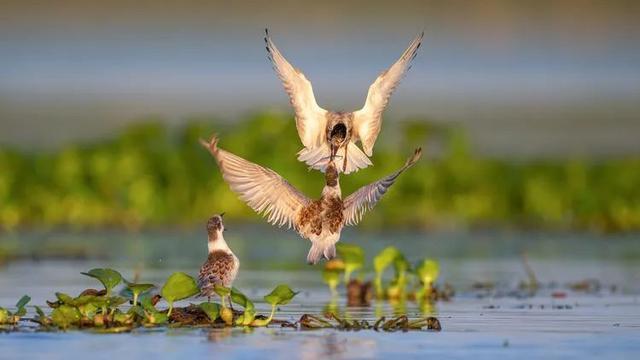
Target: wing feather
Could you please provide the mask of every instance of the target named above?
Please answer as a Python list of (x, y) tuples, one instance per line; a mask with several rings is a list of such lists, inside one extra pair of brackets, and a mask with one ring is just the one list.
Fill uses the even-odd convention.
[(268, 55), (278, 76), (281, 80), (288, 95), (295, 112), (296, 126), (300, 138), (304, 146), (310, 149), (318, 147), (325, 142), (326, 115), (327, 111), (318, 106), (313, 92), (312, 85), (302, 72), (292, 66), (284, 57), (277, 48), (271, 39), (266, 28), (265, 42)]
[(345, 225), (354, 225), (358, 223), (366, 212), (374, 207), (381, 198), (394, 183), (400, 174), (413, 165), (421, 158), (421, 148), (418, 148), (410, 158), (405, 162), (404, 166), (397, 171), (375, 182), (361, 188), (352, 194), (345, 198), (344, 203)]
[(424, 31), (415, 37), (399, 59), (388, 69), (378, 76), (374, 82), (369, 88), (364, 107), (359, 110), (354, 112), (354, 125), (358, 139), (355, 139), (361, 141), (364, 151), (368, 156), (372, 156), (372, 150), (378, 135), (381, 129), (382, 119), (382, 114), (388, 102), (391, 95), (410, 67), (412, 61), (415, 57), (423, 39)]
[(282, 177), (272, 170), (258, 165), (217, 147), (218, 139), (214, 136), (209, 143), (201, 139), (202, 145), (206, 147), (215, 158), (222, 173), (223, 178), (234, 192), (255, 211), (267, 218), (268, 222), (279, 227), (286, 225), (290, 227), (295, 223), (298, 213), (310, 200), (301, 193)]

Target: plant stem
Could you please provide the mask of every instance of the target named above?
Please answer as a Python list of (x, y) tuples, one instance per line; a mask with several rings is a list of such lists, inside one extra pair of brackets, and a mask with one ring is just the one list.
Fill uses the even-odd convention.
[(171, 303), (173, 302), (169, 303), (169, 309), (167, 313), (167, 317), (169, 317), (171, 314), (173, 307), (173, 303)]
[(137, 305), (138, 295), (139, 295), (138, 293), (134, 293), (133, 296), (133, 306), (136, 306)]

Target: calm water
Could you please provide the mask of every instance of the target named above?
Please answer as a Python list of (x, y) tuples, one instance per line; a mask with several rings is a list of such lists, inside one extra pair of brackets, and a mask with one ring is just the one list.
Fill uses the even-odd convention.
[[(195, 329), (139, 330), (129, 334), (105, 335), (74, 331), (63, 333), (40, 333), (32, 330), (18, 333), (0, 334), (0, 358), (71, 358), (84, 355), (100, 358), (145, 356), (162, 357), (184, 357), (283, 358), (373, 358), (387, 356), (423, 357), (427, 355), (484, 358), (497, 356), (558, 358), (589, 357), (638, 358), (640, 350), (640, 267), (638, 242), (635, 236), (604, 238), (593, 236), (496, 233), (381, 234), (349, 233), (343, 238), (365, 246), (369, 258), (384, 246), (393, 243), (413, 262), (424, 256), (436, 257), (441, 263), (441, 282), (449, 282), (458, 290), (452, 302), (441, 302), (430, 308), (419, 309), (415, 304), (373, 304), (369, 307), (346, 307), (341, 298), (332, 300), (316, 268), (303, 265), (307, 244), (288, 233), (257, 228), (230, 228), (229, 242), (241, 258), (242, 268), (236, 285), (256, 301), (259, 312), (267, 312), (268, 306), (258, 300), (277, 283), (287, 283), (302, 293), (278, 313), (277, 318), (295, 321), (304, 313), (318, 313), (330, 308), (347, 317), (372, 320), (380, 316), (406, 312), (409, 316), (436, 315), (442, 322), (443, 332), (376, 333), (372, 331), (346, 332), (331, 330), (298, 331), (274, 327), (263, 329)], [(143, 280), (161, 284), (170, 272), (180, 270), (195, 274), (204, 256), (204, 241), (199, 233), (111, 234), (91, 234), (75, 235), (32, 233), (0, 237), (5, 247), (20, 241), (19, 259), (0, 267), (0, 305), (12, 305), (23, 294), (32, 295), (32, 304), (43, 305), (57, 290), (74, 294), (87, 287), (96, 287), (95, 282), (78, 273), (97, 266), (114, 266), (129, 278), (138, 270)], [(543, 287), (534, 297), (516, 291), (518, 282), (528, 279), (519, 256), (526, 251), (530, 263)], [(592, 292), (571, 291), (566, 284), (585, 279), (597, 279), (600, 289)], [(77, 260), (45, 258), (45, 253), (62, 255), (66, 250), (84, 258)], [(494, 282), (494, 290), (473, 290), (474, 282)], [(563, 298), (551, 296), (555, 292), (565, 293)]]

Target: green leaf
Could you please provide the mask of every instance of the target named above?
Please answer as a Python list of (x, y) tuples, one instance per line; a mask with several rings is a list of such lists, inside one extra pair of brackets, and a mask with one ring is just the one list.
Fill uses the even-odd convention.
[(280, 305), (284, 305), (290, 302), (299, 292), (292, 291), (290, 287), (284, 284), (280, 284), (270, 293), (264, 296), (265, 301), (273, 306)]
[(341, 243), (336, 244), (336, 249), (339, 256), (344, 262), (346, 267), (349, 272), (356, 270), (364, 266), (365, 259), (364, 256), (364, 250), (359, 246), (351, 244)]
[(410, 264), (402, 254), (398, 254), (400, 255), (396, 256), (393, 262), (394, 267), (397, 276), (403, 274), (409, 270), (410, 270)]
[(426, 285), (433, 283), (437, 280), (439, 273), (439, 265), (437, 261), (429, 259), (425, 259), (416, 267), (416, 271), (421, 281)]
[(170, 303), (190, 297), (200, 292), (200, 291), (194, 278), (182, 272), (174, 273), (168, 278), (161, 291), (161, 295)]
[(17, 309), (14, 315), (21, 317), (25, 315), (26, 315), (26, 311), (25, 306), (31, 299), (28, 295), (23, 295), (23, 297), (16, 303), (16, 307)]
[(80, 273), (87, 276), (92, 277), (100, 281), (108, 292), (109, 292), (122, 281), (122, 277), (120, 273), (112, 269), (106, 268), (96, 268), (86, 272)]
[(127, 287), (133, 294), (137, 294), (139, 295), (144, 293), (154, 288), (155, 286), (154, 284), (144, 283), (133, 283), (123, 279)]
[(252, 301), (248, 299), (245, 295), (235, 288), (231, 288), (231, 301), (243, 307), (244, 307), (244, 314), (237, 319), (237, 324), (244, 325), (250, 325), (253, 321), (256, 314), (255, 307)]
[(74, 301), (74, 299), (69, 295), (64, 293), (58, 292), (56, 292), (55, 295), (58, 300), (62, 303), (66, 305), (75, 306)]
[(395, 258), (400, 255), (399, 250), (393, 246), (389, 246), (381, 251), (378, 255), (375, 256), (373, 261), (374, 267), (375, 272), (379, 274), (383, 272), (390, 264), (394, 262)]
[(214, 290), (219, 296), (224, 297), (229, 296), (231, 292), (231, 289), (228, 288), (220, 285), (215, 284), (217, 285), (214, 285)]
[(220, 305), (216, 303), (206, 302), (204, 302), (199, 304), (199, 306), (205, 313), (209, 318), (212, 323), (217, 319), (220, 313)]
[(57, 326), (61, 328), (65, 329), (72, 325), (79, 323), (81, 316), (80, 312), (74, 307), (67, 305), (61, 305), (53, 310), (51, 314), (51, 318), (53, 323)]
[(0, 324), (5, 324), (9, 323), (10, 318), (10, 314), (8, 310), (1, 307), (0, 308)]

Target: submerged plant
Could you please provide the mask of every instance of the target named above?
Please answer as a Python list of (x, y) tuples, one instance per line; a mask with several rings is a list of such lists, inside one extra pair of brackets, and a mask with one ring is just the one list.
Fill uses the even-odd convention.
[(12, 313), (8, 310), (0, 307), (0, 325), (5, 324), (9, 324), (13, 325), (17, 324), (24, 315), (26, 315), (26, 311), (25, 306), (31, 299), (29, 296), (25, 295), (20, 298), (16, 304), (16, 311)]
[(116, 286), (122, 281), (122, 277), (120, 273), (112, 269), (106, 268), (97, 268), (89, 270), (88, 272), (82, 272), (81, 274), (94, 278), (98, 280), (102, 283), (105, 288), (106, 292), (106, 296), (109, 297), (112, 289)]
[(352, 272), (361, 269), (364, 265), (365, 260), (364, 255), (364, 250), (359, 246), (351, 244), (338, 243), (336, 247), (337, 252), (339, 256), (344, 262), (344, 280), (345, 284), (349, 283)]
[(162, 297), (167, 301), (169, 308), (166, 316), (170, 316), (173, 309), (173, 302), (181, 300), (190, 297), (200, 292), (200, 291), (194, 278), (183, 272), (176, 272), (169, 277), (162, 288), (161, 293)]
[(269, 316), (267, 319), (261, 320), (257, 319), (253, 321), (252, 325), (257, 326), (265, 326), (269, 324), (272, 320), (275, 313), (276, 307), (279, 305), (284, 305), (290, 302), (298, 293), (293, 291), (289, 286), (282, 284), (276, 287), (268, 294), (264, 296), (264, 300), (271, 305), (272, 308)]
[(375, 256), (373, 261), (375, 273), (374, 286), (375, 286), (376, 298), (381, 299), (385, 297), (384, 288), (382, 282), (382, 277), (384, 272), (386, 268), (394, 262), (394, 261), (400, 254), (399, 250), (393, 246), (389, 246), (381, 251), (379, 254)]

